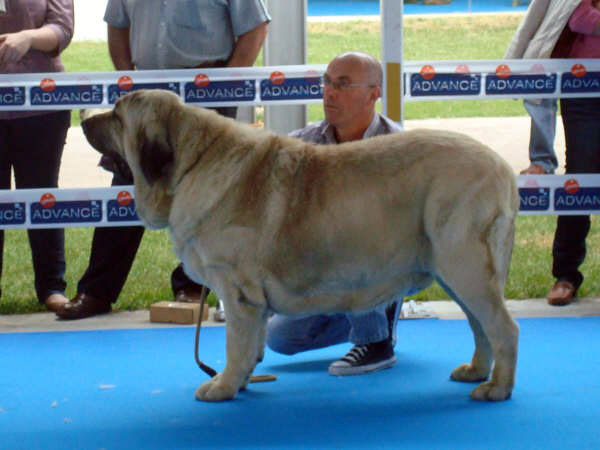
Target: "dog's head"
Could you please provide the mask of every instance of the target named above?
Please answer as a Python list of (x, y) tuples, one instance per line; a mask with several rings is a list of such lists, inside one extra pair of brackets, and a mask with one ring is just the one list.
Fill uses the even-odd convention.
[(117, 101), (113, 110), (92, 116), (82, 122), (82, 128), (86, 137), (92, 146), (101, 153), (113, 159), (119, 172), (125, 172), (127, 166), (133, 175), (136, 192), (136, 208), (140, 217), (149, 227), (158, 228), (167, 226), (172, 193), (170, 186), (170, 179), (174, 169), (175, 155), (170, 137), (176, 133), (177, 119), (176, 112), (180, 110), (182, 104), (178, 96), (166, 91), (152, 90), (142, 90), (126, 95)]

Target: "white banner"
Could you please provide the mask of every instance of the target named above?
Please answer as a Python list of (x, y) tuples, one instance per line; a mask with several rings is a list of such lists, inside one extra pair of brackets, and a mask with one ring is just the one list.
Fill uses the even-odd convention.
[[(21, 228), (57, 228), (68, 227), (141, 225), (135, 211), (134, 186), (116, 186), (107, 188), (63, 189), (0, 190), (0, 229)], [(600, 188), (598, 184), (598, 175), (589, 174), (556, 176), (542, 175), (517, 176), (521, 205), (520, 214), (550, 214), (571, 215), (594, 214), (600, 213)]]
[[(199, 69), (74, 73), (6, 74), (0, 75), (0, 110), (46, 110), (111, 107), (120, 96), (139, 89), (166, 89), (178, 94), (186, 103), (205, 106), (309, 104), (322, 102), (321, 78), (326, 65), (270, 66), (268, 67)], [(526, 60), (420, 61), (406, 62), (402, 69), (404, 80), (404, 97), (406, 101), (518, 98), (600, 97), (600, 59), (566, 60)]]

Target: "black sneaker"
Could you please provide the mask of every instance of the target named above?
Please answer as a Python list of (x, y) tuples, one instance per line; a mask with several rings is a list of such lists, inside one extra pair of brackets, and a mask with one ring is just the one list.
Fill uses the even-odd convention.
[(328, 371), (330, 375), (338, 376), (353, 375), (357, 375), (388, 368), (394, 365), (397, 359), (394, 353), (390, 338), (383, 341), (362, 345), (356, 345), (342, 358), (336, 361), (330, 365)]

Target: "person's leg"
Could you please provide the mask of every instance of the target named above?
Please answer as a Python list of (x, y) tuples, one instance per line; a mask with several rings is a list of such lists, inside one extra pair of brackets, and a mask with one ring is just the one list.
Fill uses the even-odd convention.
[(183, 265), (181, 262), (173, 271), (171, 275), (171, 285), (175, 300), (185, 302), (192, 302), (199, 303), (209, 295), (210, 289), (200, 284), (196, 283), (187, 276), (184, 271)]
[[(99, 227), (94, 230), (92, 245), (88, 267), (79, 282), (77, 293), (89, 295), (106, 303), (115, 303), (125, 283), (142, 239), (145, 228), (141, 226), (127, 226), (125, 227)], [(112, 181), (112, 186), (131, 185), (133, 180), (123, 178), (115, 174)]]
[(275, 314), (267, 322), (266, 345), (271, 349), (276, 352), (288, 355), (347, 342), (350, 329), (350, 325), (345, 314), (317, 315), (297, 317)]
[(402, 298), (388, 305), (381, 305), (368, 312), (347, 314), (347, 318), (351, 328), (348, 339), (355, 345), (345, 356), (331, 364), (328, 371), (332, 375), (341, 376), (362, 374), (390, 367), (396, 363), (396, 357), (393, 350), (396, 340), (396, 326), (402, 303)]
[[(65, 320), (76, 320), (110, 312), (112, 303), (116, 302), (127, 278), (145, 230), (144, 226), (129, 226), (127, 227), (98, 227), (94, 231), (88, 267), (78, 283), (76, 296), (61, 310), (56, 313), (58, 317)], [(111, 186), (131, 185), (133, 181), (129, 175), (114, 174)]]
[[(566, 173), (600, 173), (600, 104), (600, 99), (562, 99), (561, 104), (561, 112), (565, 131), (566, 151)], [(590, 216), (582, 216), (559, 216), (553, 246), (553, 274), (558, 281), (548, 295), (548, 302), (554, 305), (561, 305), (568, 304), (583, 281), (583, 274), (578, 270), (585, 258), (586, 252), (586, 238), (590, 228)]]
[[(57, 188), (61, 158), (70, 123), (70, 111), (62, 111), (52, 113), (15, 120), (15, 126), (13, 130), (15, 134), (13, 158), (16, 185), (16, 189), (47, 188)], [(64, 279), (65, 267), (64, 244), (64, 229), (30, 229), (28, 232), (35, 276), (35, 290), (40, 303), (44, 303), (51, 294), (63, 294), (67, 284)]]
[[(7, 190), (11, 188), (11, 169), (12, 165), (11, 160), (11, 156), (13, 149), (11, 127), (10, 128), (11, 121), (7, 120), (0, 120), (0, 146), (3, 150), (0, 153), (0, 189)], [(4, 231), (0, 229), (0, 279), (2, 274), (3, 264), (3, 255)], [(0, 297), (2, 292), (0, 287)]]
[(389, 335), (389, 331), (388, 322), (386, 314), (386, 305), (381, 305), (373, 310), (367, 312), (355, 313), (351, 313), (347, 314), (347, 318), (351, 326), (351, 330), (349, 334), (349, 341), (356, 345), (365, 345), (370, 343), (382, 341), (387, 339)]
[(583, 263), (586, 253), (586, 246), (585, 241), (590, 229), (590, 217), (586, 215), (581, 216), (559, 216), (557, 219), (557, 225), (553, 245), (553, 258), (552, 275), (559, 281), (566, 281), (572, 284), (576, 291), (582, 283), (584, 278), (582, 273), (579, 270), (579, 266)]
[(533, 173), (534, 166), (538, 166), (546, 173), (553, 173), (558, 166), (558, 162), (554, 148), (556, 129), (557, 99), (542, 99), (540, 100), (524, 100), (524, 106), (531, 118), (531, 123), (529, 147), (529, 158), (532, 165), (520, 173)]

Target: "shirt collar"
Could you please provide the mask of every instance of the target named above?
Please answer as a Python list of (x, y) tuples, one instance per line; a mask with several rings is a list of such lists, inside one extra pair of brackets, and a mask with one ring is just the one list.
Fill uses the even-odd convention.
[[(328, 144), (337, 144), (338, 142), (335, 133), (334, 127), (330, 124), (323, 120), (323, 125), (321, 133), (325, 142)], [(380, 118), (379, 113), (375, 112), (373, 119), (363, 134), (362, 139), (365, 139), (377, 135), (378, 129), (380, 122)]]

